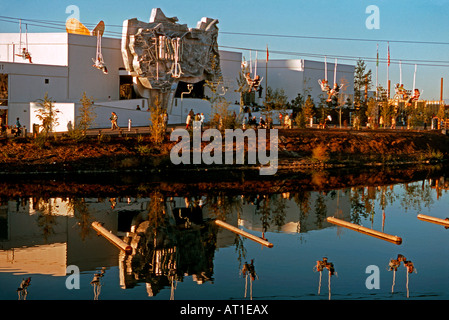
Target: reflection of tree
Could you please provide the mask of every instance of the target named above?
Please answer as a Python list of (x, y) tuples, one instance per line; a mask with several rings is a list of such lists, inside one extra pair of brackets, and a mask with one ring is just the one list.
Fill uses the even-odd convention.
[(70, 198), (66, 206), (71, 209), (77, 222), (76, 225), (79, 226), (81, 239), (84, 240), (91, 230), (92, 216), (86, 203), (84, 198)]
[(206, 203), (207, 207), (212, 214), (214, 218), (220, 219), (226, 221), (226, 216), (231, 212), (235, 212), (239, 215), (242, 209), (241, 204), (241, 200), (239, 196), (229, 195), (224, 192), (217, 192), (219, 193), (214, 193), (207, 195), (207, 199)]
[(419, 212), (422, 208), (422, 204), (423, 206), (429, 208), (433, 202), (432, 197), (431, 191), (431, 187), (427, 184), (409, 183), (401, 185), (405, 192), (401, 200), (401, 205), (406, 213), (409, 209), (413, 209)]
[(272, 195), (271, 197), (273, 210), (272, 209), (273, 216), (272, 220), (274, 224), (278, 229), (279, 232), (285, 223), (286, 213), (287, 203), (287, 199), (283, 197), (279, 194), (276, 195)]
[(326, 219), (327, 213), (327, 208), (324, 194), (320, 192), (317, 197), (315, 203), (315, 210), (317, 225), (320, 228), (322, 228), (322, 224), (325, 219)]
[(372, 221), (374, 218), (376, 205), (380, 206), (383, 215), (387, 207), (393, 205), (397, 200), (399, 203), (401, 208), (406, 212), (411, 209), (419, 212), (424, 207), (428, 208), (433, 204), (432, 191), (432, 186), (424, 180), (423, 181), (401, 184), (396, 187), (393, 185), (373, 187), (354, 187), (350, 189), (351, 221), (356, 224), (360, 224), (361, 220), (371, 216)]
[(303, 227), (306, 225), (302, 223), (305, 221), (308, 216), (311, 209), (310, 201), (311, 195), (310, 191), (304, 191), (304, 192), (293, 194), (293, 198), (299, 209), (299, 216), (298, 220), (299, 220), (298, 228), (302, 228), (300, 229), (302, 230), (297, 230), (298, 234), (300, 231), (305, 232), (309, 231)]
[(47, 240), (48, 236), (54, 234), (54, 228), (57, 224), (56, 218), (57, 210), (53, 203), (53, 199), (45, 199), (39, 198), (35, 204), (35, 208), (39, 213), (37, 217), (37, 224), (42, 230), (43, 235), (45, 240)]
[(363, 202), (363, 195), (364, 189), (362, 188), (356, 187), (351, 189), (350, 198), (351, 210), (350, 214), (351, 220), (352, 223), (356, 224), (360, 224), (362, 219), (367, 217), (365, 205)]

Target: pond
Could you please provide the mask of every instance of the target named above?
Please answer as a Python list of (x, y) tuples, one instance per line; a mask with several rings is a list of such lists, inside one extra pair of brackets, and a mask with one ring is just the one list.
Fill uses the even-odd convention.
[[(100, 196), (96, 193), (75, 196), (68, 194), (37, 196), (33, 193), (3, 196), (0, 208), (0, 300), (283, 300), (440, 300), (449, 298), (448, 230), (442, 225), (418, 219), (419, 214), (445, 219), (448, 215), (448, 181), (443, 171), (400, 182), (342, 185), (332, 188), (301, 188), (293, 182), (289, 188), (238, 189), (220, 188), (220, 182), (213, 188), (196, 189), (186, 184), (177, 192), (169, 192), (160, 187), (139, 187), (140, 193), (131, 195), (112, 187)], [(402, 243), (395, 243), (328, 222), (327, 217), (333, 217), (401, 238)], [(105, 234), (93, 227), (92, 222), (99, 222), (102, 228), (133, 249), (127, 253)], [(224, 221), (232, 226), (266, 241), (259, 241), (217, 224), (217, 220)], [(331, 276), (327, 267), (320, 271), (316, 265), (325, 258), (334, 268)], [(405, 258), (393, 271), (390, 263), (401, 255)], [(29, 277), (31, 281), (28, 286), (20, 284)], [(36, 181), (29, 184), (40, 188)], [(254, 271), (245, 273), (249, 266)]]

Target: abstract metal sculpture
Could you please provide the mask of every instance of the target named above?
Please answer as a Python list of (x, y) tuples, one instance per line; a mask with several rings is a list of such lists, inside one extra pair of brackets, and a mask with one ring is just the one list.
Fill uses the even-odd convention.
[(159, 8), (154, 8), (149, 23), (139, 21), (135, 18), (124, 21), (122, 37), (122, 53), (125, 69), (133, 76), (134, 88), (137, 94), (142, 97), (151, 99), (157, 96), (163, 107), (167, 107), (169, 100), (173, 98), (179, 81), (193, 84), (203, 80), (214, 81), (221, 76), (220, 61), (217, 39), (218, 35), (217, 19), (204, 18), (198, 23), (196, 28), (189, 28), (185, 25), (177, 24), (177, 17), (167, 18)]

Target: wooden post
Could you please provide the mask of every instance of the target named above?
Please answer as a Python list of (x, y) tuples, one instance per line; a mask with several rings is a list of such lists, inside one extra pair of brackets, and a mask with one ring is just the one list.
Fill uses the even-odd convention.
[(445, 227), (449, 227), (449, 220), (447, 219), (442, 219), (434, 217), (421, 214), (418, 214), (417, 218), (423, 221), (429, 222), (445, 226)]
[(223, 221), (219, 220), (215, 220), (215, 223), (220, 226), (225, 228), (235, 233), (239, 234), (243, 236), (259, 243), (270, 248), (273, 247), (273, 244), (261, 238), (235, 227)]
[(99, 234), (103, 236), (113, 244), (117, 247), (122, 250), (127, 254), (131, 254), (132, 252), (132, 247), (125, 243), (125, 242), (115, 235), (110, 231), (103, 227), (101, 223), (97, 222), (92, 222), (92, 226)]
[(397, 236), (394, 236), (381, 232), (374, 230), (361, 226), (339, 219), (332, 217), (328, 217), (327, 220), (330, 223), (345, 227), (353, 230), (373, 236), (396, 244), (401, 244), (403, 239)]

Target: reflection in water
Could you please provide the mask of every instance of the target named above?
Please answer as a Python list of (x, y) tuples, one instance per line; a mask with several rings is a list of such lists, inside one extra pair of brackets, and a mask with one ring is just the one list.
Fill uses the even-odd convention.
[(407, 298), (409, 298), (409, 274), (413, 273), (413, 272), (417, 273), (417, 272), (412, 261), (406, 260), (406, 259), (402, 254), (398, 254), (397, 258), (395, 259), (391, 259), (390, 261), (388, 270), (393, 272), (393, 280), (391, 292), (394, 293), (394, 289), (395, 283), (396, 272), (400, 266), (401, 261), (406, 269), (406, 284)]
[(179, 207), (171, 200), (166, 203), (163, 196), (158, 192), (154, 192), (149, 199), (147, 216), (137, 220), (124, 240), (133, 247), (133, 255), (120, 254), (120, 262), (123, 288), (131, 288), (138, 282), (145, 281), (147, 288), (148, 296), (154, 296), (165, 286), (170, 286), (172, 292), (170, 299), (174, 299), (174, 291), (177, 282), (183, 281), (184, 275), (192, 275), (197, 283), (213, 281), (213, 258), (216, 247), (216, 227), (203, 219), (201, 207), (193, 203), (187, 207)]
[[(434, 189), (441, 198), (441, 187), (446, 185), (446, 180), (440, 178), (393, 186), (355, 186), (333, 190), (310, 191), (301, 189), (275, 193), (253, 192), (229, 193), (215, 189), (201, 193), (190, 190), (179, 193), (156, 188), (131, 196), (111, 193), (109, 197), (35, 198), (0, 199), (0, 255), (5, 262), (0, 267), (3, 272), (19, 272), (23, 274), (36, 274), (65, 275), (65, 267), (71, 264), (79, 265), (81, 271), (101, 269), (90, 283), (93, 288), (95, 300), (99, 299), (105, 270), (118, 265), (121, 289), (129, 289), (145, 283), (148, 296), (154, 297), (164, 289), (170, 289), (170, 299), (174, 299), (177, 285), (190, 276), (197, 284), (214, 283), (214, 261), (217, 250), (224, 247), (235, 247), (236, 270), (245, 277), (245, 299), (249, 288), (249, 297), (253, 300), (252, 283), (259, 278), (254, 269), (254, 253), (248, 254), (245, 239), (239, 235), (219, 227), (213, 222), (220, 219), (238, 228), (261, 234), (264, 239), (268, 232), (292, 234), (299, 234), (300, 239), (306, 233), (332, 227), (325, 219), (334, 215), (357, 224), (362, 224), (366, 219), (374, 229), (376, 217), (381, 219), (382, 231), (389, 220), (389, 209), (395, 202), (405, 212), (411, 209), (418, 211), (433, 204)], [(102, 237), (98, 237), (91, 226), (93, 221), (100, 221), (115, 235), (132, 247), (132, 253), (119, 251)], [(402, 261), (407, 270), (407, 298), (408, 294), (409, 274), (416, 272), (412, 262), (399, 256), (390, 261), (389, 270), (393, 272), (392, 292), (394, 291), (396, 272)], [(325, 258), (317, 263), (314, 270), (320, 272), (318, 295), (320, 294), (322, 271), (328, 270), (329, 300), (331, 296), (331, 277), (336, 274), (333, 264)], [(17, 291), (21, 300), (26, 298), (28, 285), (24, 283)], [(64, 271), (48, 270), (56, 265)]]
[(314, 267), (314, 271), (320, 273), (319, 278), (318, 295), (320, 295), (321, 287), (322, 271), (325, 269), (329, 270), (328, 271), (328, 293), (329, 301), (331, 298), (331, 278), (335, 273), (336, 275), (334, 266), (332, 262), (329, 262), (327, 257), (323, 257), (323, 259), (321, 260), (316, 261), (316, 265)]
[(94, 300), (98, 300), (101, 290), (102, 284), (101, 280), (105, 273), (106, 268), (103, 267), (99, 273), (96, 273), (95, 272), (94, 277), (90, 283), (93, 287), (94, 296)]
[(256, 274), (254, 263), (254, 259), (251, 259), (251, 263), (249, 265), (246, 261), (243, 267), (241, 272), (244, 277), (245, 277), (245, 292), (244, 296), (246, 299), (247, 295), (247, 291), (248, 279), (250, 283), (250, 300), (252, 300), (252, 282), (259, 278), (258, 277), (257, 272)]
[(18, 299), (21, 300), (26, 300), (26, 298), (28, 294), (28, 286), (29, 286), (31, 281), (31, 277), (29, 277), (27, 278), (22, 280), (22, 281), (18, 289), (17, 288), (18, 295)]

